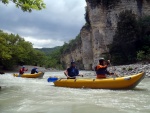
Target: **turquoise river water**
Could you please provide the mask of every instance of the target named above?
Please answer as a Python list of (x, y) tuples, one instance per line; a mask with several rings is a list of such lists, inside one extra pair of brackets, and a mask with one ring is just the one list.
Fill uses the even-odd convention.
[[(46, 79), (50, 76), (55, 76), (64, 77), (63, 72), (59, 71), (61, 72), (45, 72), (43, 79), (34, 79), (15, 77), (12, 76), (12, 73), (7, 73), (3, 75), (0, 75), (0, 86), (2, 87), (0, 90), (0, 113), (111, 113), (150, 113), (150, 78), (146, 78), (143, 80), (141, 82), (135, 89), (131, 90), (114, 90), (92, 89), (80, 89), (66, 88), (56, 87), (52, 84), (54, 83), (48, 83)], [(87, 73), (91, 73), (93, 72), (88, 72), (82, 71), (83, 74)]]

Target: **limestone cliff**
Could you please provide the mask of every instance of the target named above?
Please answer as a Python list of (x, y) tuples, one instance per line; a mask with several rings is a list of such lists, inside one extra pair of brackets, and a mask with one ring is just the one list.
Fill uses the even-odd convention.
[[(121, 12), (125, 10), (132, 10), (135, 15), (137, 15), (137, 17), (145, 15), (150, 15), (150, 5), (149, 0), (116, 0), (118, 2), (113, 2), (116, 4), (112, 4), (110, 1), (110, 4), (108, 4), (109, 2), (105, 5), (103, 2), (99, 2), (102, 0), (86, 0), (87, 4), (87, 8), (86, 13), (88, 17), (88, 25), (85, 25), (81, 30), (80, 34), (82, 43), (78, 46), (77, 46), (75, 50), (63, 56), (61, 60), (65, 62), (69, 65), (70, 61), (70, 57), (72, 57), (72, 59), (76, 61), (81, 61), (78, 63), (83, 63), (81, 64), (80, 64), (80, 68), (88, 70), (92, 69), (98, 62), (98, 59), (101, 57), (105, 56), (109, 51), (109, 50), (108, 46), (112, 43), (114, 34), (117, 27), (118, 16), (120, 13)], [(115, 1), (115, 0), (112, 0), (112, 2)]]

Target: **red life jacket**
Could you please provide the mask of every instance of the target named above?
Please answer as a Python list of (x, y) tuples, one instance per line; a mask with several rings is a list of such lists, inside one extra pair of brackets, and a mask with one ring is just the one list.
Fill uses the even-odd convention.
[(24, 68), (21, 68), (19, 72), (21, 74), (23, 74), (25, 70)]

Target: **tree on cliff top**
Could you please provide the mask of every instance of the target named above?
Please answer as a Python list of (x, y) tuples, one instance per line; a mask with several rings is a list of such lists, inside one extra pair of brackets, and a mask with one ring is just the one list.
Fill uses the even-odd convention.
[(33, 10), (41, 10), (46, 7), (46, 6), (43, 1), (44, 0), (0, 0), (0, 2), (4, 3), (5, 4), (10, 4), (8, 3), (12, 2), (17, 6), (15, 7), (20, 8), (24, 11), (31, 12)]

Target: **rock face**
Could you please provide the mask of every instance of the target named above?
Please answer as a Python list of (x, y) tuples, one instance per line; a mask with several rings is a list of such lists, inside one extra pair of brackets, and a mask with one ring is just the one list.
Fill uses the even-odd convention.
[(84, 69), (88, 70), (92, 68), (93, 56), (93, 52), (92, 48), (93, 48), (92, 44), (92, 40), (91, 36), (92, 38), (91, 34), (92, 36), (90, 29), (91, 31), (91, 29), (84, 27), (83, 27), (81, 31), (83, 31), (81, 33), (82, 47), (82, 57), (83, 61), (82, 59), (83, 62), (82, 62), (84, 66)]
[(76, 46), (74, 50), (70, 50), (70, 51), (63, 54), (60, 60), (61, 60), (61, 61), (64, 67), (65, 65), (65, 68), (68, 68), (70, 65), (71, 61), (75, 61), (78, 68), (80, 69), (84, 69), (82, 61), (82, 48), (80, 43), (77, 47)]
[(76, 47), (76, 50), (69, 53), (65, 55), (63, 55), (62, 61), (66, 62), (67, 64), (70, 63), (69, 57), (75, 57), (73, 58), (75, 61), (79, 60), (81, 64), (82, 62), (82, 69), (89, 70), (93, 69), (94, 66), (97, 65), (99, 58), (105, 56), (109, 51), (109, 50), (108, 46), (112, 43), (116, 28), (117, 28), (118, 16), (120, 13), (121, 12), (127, 10), (132, 10), (135, 15), (137, 15), (137, 19), (139, 16), (150, 15), (150, 3), (145, 0), (119, 0), (119, 2), (112, 8), (102, 6), (102, 4), (97, 4), (94, 8), (93, 5), (93, 1), (91, 0), (86, 0), (87, 4), (87, 12), (90, 24), (90, 26), (85, 26), (82, 28), (80, 33), (81, 37), (81, 41), (82, 41), (81, 45), (78, 46), (80, 47)]

